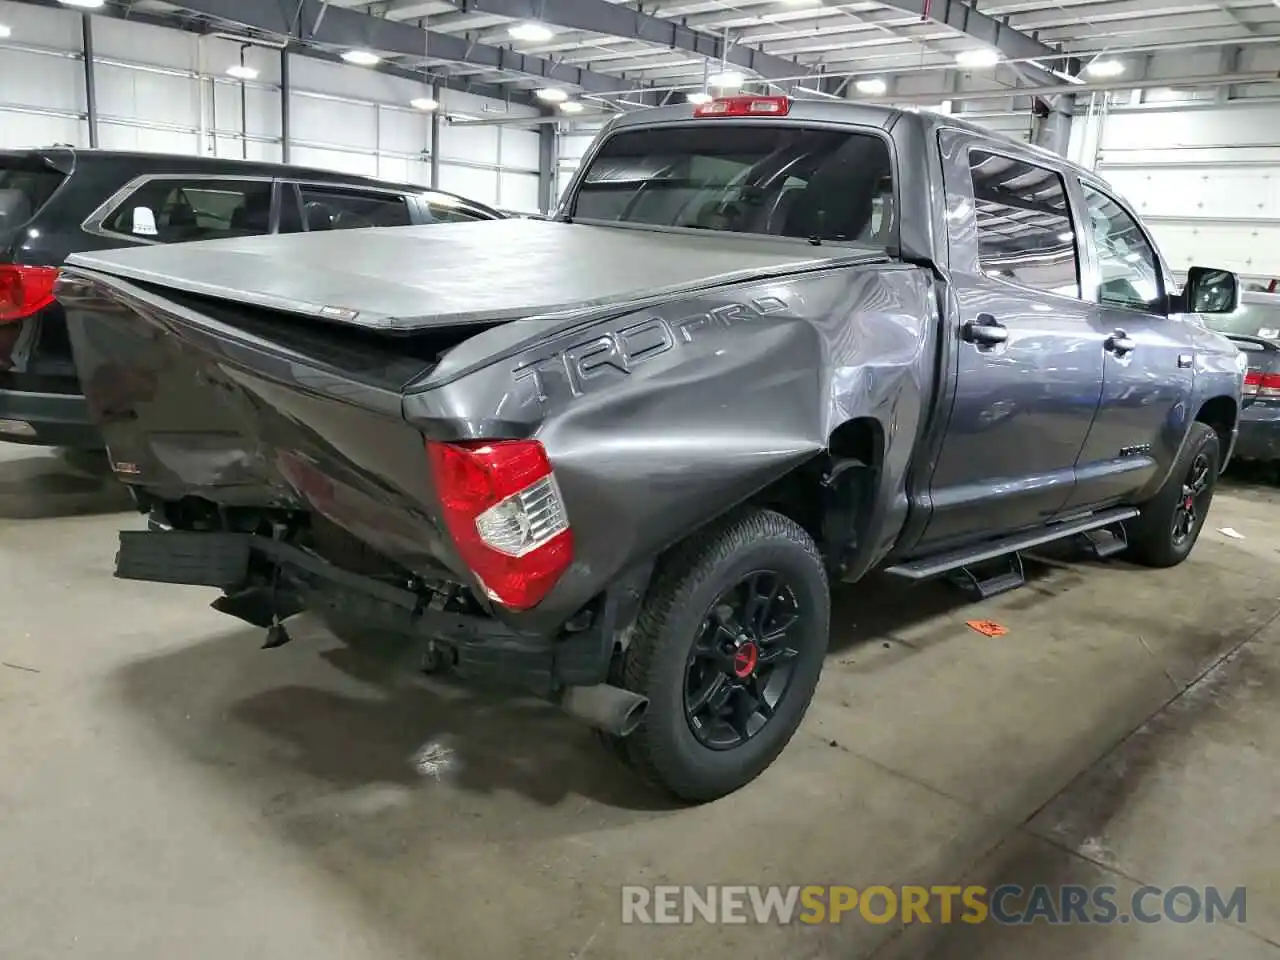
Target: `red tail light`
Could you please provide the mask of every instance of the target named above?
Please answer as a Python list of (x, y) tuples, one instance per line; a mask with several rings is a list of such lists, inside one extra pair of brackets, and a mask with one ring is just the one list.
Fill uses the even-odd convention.
[(790, 98), (783, 96), (738, 96), (714, 99), (695, 108), (694, 117), (787, 116), (791, 102)]
[(0, 264), (0, 323), (12, 323), (32, 315), (54, 302), (53, 290), (58, 274), (57, 268), (50, 267)]
[(1263, 373), (1256, 371), (1250, 371), (1245, 375), (1244, 384), (1246, 388), (1252, 388), (1251, 393), (1263, 395), (1280, 395), (1280, 374), (1274, 373)]
[(573, 539), (565, 509), (547, 454), (538, 440), (450, 443), (427, 441), (427, 453), (447, 526), (461, 556), (493, 600), (512, 610), (526, 610), (540, 603), (572, 562)]

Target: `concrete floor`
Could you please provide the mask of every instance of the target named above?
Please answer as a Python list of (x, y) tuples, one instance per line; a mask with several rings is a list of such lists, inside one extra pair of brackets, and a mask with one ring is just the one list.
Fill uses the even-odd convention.
[[(61, 958), (414, 958), (839, 958), (1280, 958), (1280, 620), (1280, 489), (1235, 485), (1222, 490), (1192, 561), (1159, 573), (1115, 563), (1034, 567), (1030, 586), (974, 608), (947, 587), (871, 584), (839, 593), (836, 636), (816, 702), (794, 743), (758, 782), (720, 803), (684, 810), (640, 787), (594, 747), (591, 734), (539, 704), (508, 704), (377, 672), (313, 627), (283, 650), (258, 651), (261, 635), (207, 609), (210, 592), (112, 580), (115, 530), (138, 520), (118, 512), (118, 492), (72, 474), (48, 455), (0, 447), (0, 771), (0, 958)], [(849, 919), (837, 926), (622, 926), (620, 884), (803, 883), (1084, 883), (1247, 886), (1247, 924), (891, 928)], [(439, 779), (423, 774), (422, 752), (452, 755), (455, 767)], [(1008, 634), (989, 640), (964, 625), (975, 616), (999, 621)]]

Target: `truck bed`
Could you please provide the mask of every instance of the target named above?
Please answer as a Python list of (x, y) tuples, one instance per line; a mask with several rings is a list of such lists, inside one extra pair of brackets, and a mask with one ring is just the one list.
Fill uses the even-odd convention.
[(668, 296), (742, 278), (782, 274), (866, 258), (868, 250), (840, 246), (814, 246), (801, 241), (686, 230), (661, 230), (514, 219), (507, 220), (230, 239), (80, 254), (70, 257), (69, 264), (157, 287), (394, 334), (563, 313), (644, 297)]

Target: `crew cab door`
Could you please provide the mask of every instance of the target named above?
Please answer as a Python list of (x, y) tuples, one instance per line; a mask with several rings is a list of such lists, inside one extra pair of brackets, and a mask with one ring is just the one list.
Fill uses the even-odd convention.
[(1102, 332), (1094, 323), (1094, 307), (1081, 300), (1080, 260), (1075, 240), (1079, 225), (1062, 173), (1045, 165), (1038, 155), (1009, 144), (996, 145), (958, 130), (940, 133), (947, 206), (952, 308), (958, 314), (954, 400), (951, 415), (931, 479), (932, 514), (920, 546), (933, 547), (1032, 526), (1053, 516), (1065, 506), (1075, 485), (1075, 464), (1100, 402), (1102, 375)]
[(1103, 396), (1095, 421), (1077, 463), (1078, 484), (1069, 505), (1093, 508), (1123, 499), (1141, 489), (1172, 465), (1192, 412), (1186, 408), (1192, 393), (1195, 360), (1187, 317), (1167, 315), (1166, 274), (1154, 243), (1135, 215), (1102, 184), (1082, 177), (1077, 180), (1084, 230), (1086, 298), (1094, 303), (1095, 326), (1103, 336)]

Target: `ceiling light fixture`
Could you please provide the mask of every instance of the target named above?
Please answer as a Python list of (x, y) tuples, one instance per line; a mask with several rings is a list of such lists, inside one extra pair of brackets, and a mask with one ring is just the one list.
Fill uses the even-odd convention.
[(105, 0), (58, 0), (62, 5), (79, 9), (91, 10), (102, 8), (105, 4)]
[(883, 95), (887, 92), (887, 84), (885, 80), (878, 78), (871, 78), (856, 81), (855, 86), (859, 93), (878, 96)]
[(1092, 76), (1105, 78), (1118, 76), (1124, 73), (1125, 67), (1121, 61), (1113, 59), (1096, 59), (1087, 64), (1085, 68), (1086, 73)]
[(244, 80), (248, 81), (257, 79), (259, 75), (259, 71), (251, 66), (240, 64), (236, 64), (228, 67), (226, 71), (227, 75), (240, 80)]
[(564, 89), (553, 87), (536, 89), (535, 96), (542, 101), (550, 103), (562, 103), (568, 99), (568, 94)]
[(418, 110), (426, 112), (434, 111), (438, 107), (438, 103), (434, 98), (426, 97), (413, 98), (410, 102), (410, 106)]
[(515, 39), (530, 42), (544, 42), (552, 38), (553, 32), (543, 24), (535, 22), (525, 22), (511, 26), (509, 30), (510, 36)]
[(710, 102), (713, 98), (709, 93), (701, 91), (686, 94), (686, 101), (694, 105), (701, 105)]
[(380, 63), (382, 59), (380, 55), (367, 50), (359, 49), (347, 50), (341, 54), (341, 59), (349, 64), (361, 66), (372, 66)]
[(12, 31), (10, 27), (4, 24), (0, 24), (0, 39), (6, 39), (10, 37), (12, 33)]
[(981, 47), (962, 51), (956, 55), (956, 61), (960, 66), (974, 68), (990, 67), (996, 65), (1001, 60), (1001, 55), (997, 50), (987, 47)]
[(581, 113), (584, 109), (584, 105), (580, 102), (576, 101), (567, 101), (560, 104), (559, 107), (563, 112), (573, 114)]
[(708, 79), (708, 84), (713, 87), (730, 88), (736, 88), (741, 86), (745, 82), (745, 78), (743, 74), (736, 71), (727, 70), (711, 75)]

